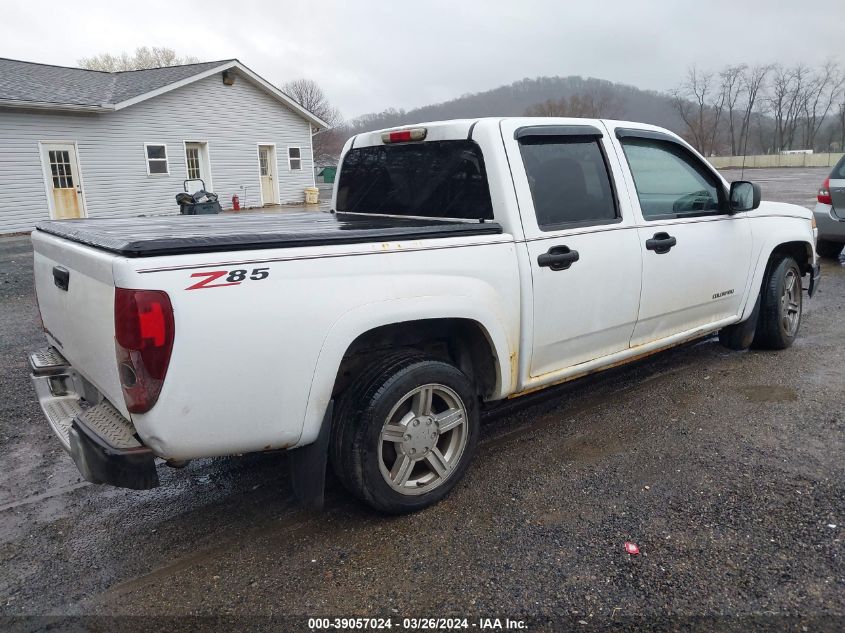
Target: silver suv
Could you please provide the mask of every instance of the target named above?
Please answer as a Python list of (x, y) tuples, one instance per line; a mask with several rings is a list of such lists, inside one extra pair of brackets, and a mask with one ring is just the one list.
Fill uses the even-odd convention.
[(824, 182), (818, 192), (816, 205), (814, 213), (818, 229), (817, 252), (821, 257), (838, 258), (845, 244), (845, 156), (843, 156), (833, 168), (829, 176)]

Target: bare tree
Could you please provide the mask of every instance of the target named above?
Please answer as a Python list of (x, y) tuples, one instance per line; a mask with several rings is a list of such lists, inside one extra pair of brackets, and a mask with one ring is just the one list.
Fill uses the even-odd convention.
[(744, 88), (743, 78), (744, 74), (747, 70), (747, 65), (741, 64), (739, 65), (727, 66), (720, 72), (720, 76), (722, 83), (721, 91), (724, 96), (724, 104), (727, 109), (727, 114), (731, 151), (731, 155), (737, 155), (739, 150), (739, 141), (736, 121), (737, 107)]
[(806, 85), (809, 79), (810, 72), (808, 68), (802, 64), (789, 68), (778, 65), (773, 66), (773, 74), (770, 92), (766, 100), (769, 112), (774, 120), (774, 135), (771, 146), (772, 152), (779, 152), (793, 147), (795, 135), (806, 98)]
[(306, 109), (327, 123), (331, 126), (339, 124), (342, 120), (340, 113), (328, 100), (324, 92), (317, 82), (310, 79), (303, 78), (283, 83), (280, 89)]
[[(744, 111), (742, 121), (739, 138), (742, 143), (742, 151), (743, 155), (747, 153), (748, 137), (750, 130), (751, 117), (755, 110), (761, 90), (764, 89), (766, 79), (771, 69), (770, 66), (759, 65), (750, 68), (746, 67), (743, 71), (741, 77), (745, 99)], [(737, 154), (739, 151), (739, 147), (737, 147)]]
[(306, 109), (327, 123), (330, 127), (322, 130), (314, 129), (312, 135), (313, 159), (316, 164), (332, 164), (336, 161), (346, 137), (342, 128), (343, 122), (341, 114), (329, 101), (323, 90), (314, 80), (303, 78), (284, 83), (280, 89)]
[(198, 63), (199, 59), (193, 56), (179, 57), (173, 49), (162, 47), (138, 47), (132, 55), (124, 51), (116, 55), (108, 53), (103, 53), (90, 57), (79, 59), (78, 63), (81, 68), (92, 70), (114, 72), (174, 66), (178, 65)]
[(525, 112), (526, 116), (571, 117), (596, 118), (607, 118), (617, 116), (621, 108), (618, 99), (608, 92), (604, 91), (591, 91), (584, 93), (580, 93), (558, 99), (551, 99), (527, 108)]
[(805, 148), (814, 148), (818, 133), (832, 109), (833, 105), (845, 83), (845, 76), (840, 70), (836, 62), (829, 60), (816, 72), (806, 86), (804, 94), (801, 100), (804, 119), (804, 129), (803, 140)]
[(719, 122), (726, 98), (724, 90), (719, 90), (714, 100), (710, 100), (713, 93), (713, 73), (700, 71), (694, 64), (689, 68), (685, 81), (676, 89), (670, 93), (673, 99), (673, 105), (686, 126), (693, 145), (701, 153), (707, 155), (713, 151)]

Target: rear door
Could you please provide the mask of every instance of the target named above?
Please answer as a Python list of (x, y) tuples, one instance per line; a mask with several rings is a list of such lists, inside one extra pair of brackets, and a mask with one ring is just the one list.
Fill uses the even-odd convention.
[(621, 177), (615, 156), (599, 122), (589, 126), (576, 119), (570, 124), (551, 123), (544, 125), (531, 120), (509, 120), (502, 123), (502, 133), (513, 175), (526, 238), (525, 247), (531, 266), (533, 290), (533, 341), (529, 375), (537, 377), (627, 349), (637, 319), (640, 290), (641, 256), (637, 234), (626, 195), (619, 195), (613, 181)]
[(630, 190), (636, 191), (643, 278), (638, 321), (631, 342), (635, 346), (662, 339), (738, 315), (743, 303), (750, 268), (752, 237), (748, 218), (743, 214), (729, 214), (726, 210), (726, 193), (724, 183), (707, 163), (670, 135), (652, 131), (616, 128), (621, 155), (625, 157)]
[(46, 177), (50, 199), (49, 204), (52, 219), (69, 219), (85, 217), (82, 186), (75, 143), (41, 143), (42, 160)]

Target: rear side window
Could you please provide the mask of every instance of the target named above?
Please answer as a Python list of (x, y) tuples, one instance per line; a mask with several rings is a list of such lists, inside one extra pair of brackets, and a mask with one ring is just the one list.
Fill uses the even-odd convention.
[(493, 214), (487, 176), (481, 151), (475, 142), (467, 140), (449, 140), (354, 148), (346, 154), (341, 167), (337, 193), (336, 210), (342, 212), (471, 219), (493, 219)]
[(835, 179), (845, 179), (845, 156), (843, 156), (836, 165), (833, 169), (830, 178)]
[(632, 173), (644, 219), (676, 218), (721, 213), (722, 189), (713, 174), (699, 160), (678, 144), (660, 140), (633, 138), (622, 140), (623, 149)]
[(604, 156), (597, 137), (583, 136), (537, 136), (520, 139), (520, 148), (531, 192), (538, 224), (541, 230), (548, 231), (577, 224), (598, 224), (615, 221), (618, 217), (613, 190)]

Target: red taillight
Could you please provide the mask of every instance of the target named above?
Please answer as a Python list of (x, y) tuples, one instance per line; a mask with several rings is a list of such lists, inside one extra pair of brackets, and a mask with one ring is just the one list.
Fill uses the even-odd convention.
[(393, 143), (417, 141), (421, 141), (425, 139), (427, 134), (427, 128), (416, 128), (414, 129), (402, 130), (390, 132), (386, 132), (382, 134), (382, 142), (386, 144)]
[(175, 330), (172, 307), (168, 295), (162, 291), (115, 288), (115, 328), (116, 352), (121, 384), (127, 409), (135, 414), (148, 411), (156, 402), (166, 375), (172, 350)]
[(829, 189), (829, 178), (826, 178), (821, 187), (818, 191), (817, 198), (817, 202), (825, 204), (832, 205), (832, 200)]

